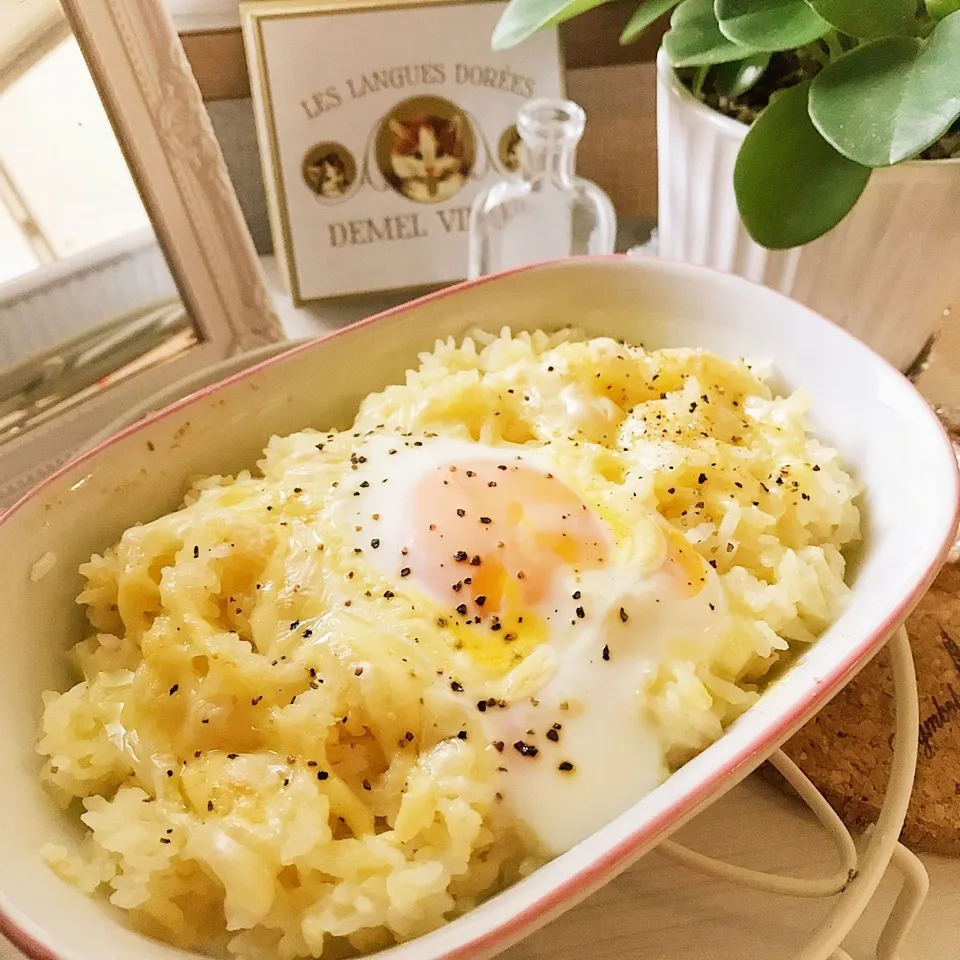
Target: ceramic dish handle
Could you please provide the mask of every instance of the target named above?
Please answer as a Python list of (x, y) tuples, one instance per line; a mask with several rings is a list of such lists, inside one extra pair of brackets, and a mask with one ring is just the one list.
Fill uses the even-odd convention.
[(840, 855), (840, 865), (831, 876), (820, 879), (805, 879), (755, 871), (706, 856), (668, 840), (656, 847), (663, 855), (696, 871), (753, 889), (795, 897), (818, 898), (837, 897), (833, 908), (794, 960), (854, 960), (840, 945), (862, 914), (890, 865), (902, 875), (902, 887), (877, 944), (876, 960), (897, 960), (898, 950), (920, 910), (929, 888), (929, 879), (921, 861), (898, 842), (912, 790), (917, 758), (918, 700), (912, 656), (905, 628), (899, 627), (890, 642), (895, 690), (896, 725), (894, 751), (887, 793), (876, 824), (864, 831), (860, 853), (847, 828), (807, 777), (781, 750), (769, 759), (796, 791), (832, 837)]

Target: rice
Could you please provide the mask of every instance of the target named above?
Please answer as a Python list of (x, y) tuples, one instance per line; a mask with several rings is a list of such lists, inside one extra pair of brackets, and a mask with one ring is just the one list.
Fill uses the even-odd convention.
[[(48, 845), (43, 856), (63, 878), (89, 893), (104, 889), (138, 929), (169, 942), (243, 958), (341, 957), (375, 950), (435, 929), (536, 868), (543, 859), (499, 807), (493, 759), (473, 737), (447, 737), (442, 731), (470, 726), (455, 700), (438, 696), (431, 682), (439, 632), (425, 625), (413, 646), (396, 626), (347, 601), (384, 586), (362, 570), (343, 576), (350, 557), (323, 523), (324, 504), (351, 467), (352, 436), (396, 432), (548, 447), (585, 499), (626, 528), (639, 508), (657, 510), (717, 572), (740, 625), (727, 644), (709, 658), (681, 637), (642, 691), (644, 707), (661, 728), (671, 769), (720, 737), (725, 726), (758, 700), (764, 678), (812, 641), (837, 617), (846, 596), (844, 549), (859, 538), (858, 488), (833, 451), (809, 435), (806, 394), (774, 395), (766, 365), (728, 361), (694, 350), (645, 351), (604, 338), (586, 340), (574, 331), (512, 335), (506, 331), (437, 343), (402, 383), (366, 398), (350, 431), (273, 437), (256, 474), (207, 478), (190, 488), (181, 511), (136, 528), (81, 568), (87, 584), (80, 596), (94, 631), (72, 651), (79, 681), (69, 691), (44, 694), (41, 781), (64, 807), (80, 797), (87, 834), (81, 850)], [(302, 624), (324, 623), (323, 642)]]
[(51, 572), (57, 561), (57, 554), (52, 551), (48, 551), (33, 564), (30, 573), (30, 578), (32, 582), (38, 582)]

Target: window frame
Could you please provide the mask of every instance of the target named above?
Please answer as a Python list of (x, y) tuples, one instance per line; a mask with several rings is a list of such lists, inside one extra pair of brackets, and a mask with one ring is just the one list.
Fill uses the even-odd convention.
[(7, 499), (58, 465), (121, 411), (164, 386), (246, 350), (284, 339), (264, 278), (262, 269), (198, 88), (163, 0), (63, 0), (64, 15), (78, 42), (136, 184), (181, 297), (196, 329), (196, 343), (157, 365), (134, 373), (75, 403), (66, 402), (64, 411), (0, 445), (0, 498)]

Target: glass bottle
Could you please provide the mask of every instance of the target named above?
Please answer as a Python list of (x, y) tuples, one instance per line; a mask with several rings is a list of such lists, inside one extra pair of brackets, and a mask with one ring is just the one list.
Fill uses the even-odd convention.
[(529, 101), (518, 112), (517, 130), (520, 138), (519, 175), (495, 183), (478, 195), (471, 209), (468, 276), (472, 278), (538, 261), (584, 254), (604, 254), (613, 252), (616, 232), (616, 215), (608, 197), (596, 184), (575, 176), (575, 152), (585, 127), (585, 113), (578, 105), (568, 100), (543, 98)]

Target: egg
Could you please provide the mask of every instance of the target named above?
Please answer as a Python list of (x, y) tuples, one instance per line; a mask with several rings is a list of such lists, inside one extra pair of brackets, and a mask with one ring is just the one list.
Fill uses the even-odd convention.
[(333, 496), (330, 515), (349, 553), (389, 585), (390, 593), (441, 627), (449, 642), (436, 665), (439, 681), (465, 702), (475, 732), (495, 755), (501, 800), (539, 849), (550, 856), (570, 848), (655, 788), (668, 774), (661, 734), (644, 708), (644, 689), (673, 642), (716, 645), (730, 630), (725, 597), (715, 573), (681, 535), (650, 509), (618, 525), (608, 505), (590, 503), (548, 446), (491, 445), (448, 437), (373, 435), (354, 448), (349, 478)]
[(244, 957), (264, 947), (337, 956), (409, 940), (463, 914), (606, 826), (708, 746), (762, 697), (765, 687), (841, 612), (846, 597), (844, 548), (859, 538), (858, 484), (807, 430), (803, 395), (781, 398), (744, 362), (732, 363), (700, 350), (654, 350), (566, 331), (511, 332), (438, 341), (399, 382), (365, 398), (349, 427), (272, 437), (255, 468), (191, 484), (181, 509), (130, 529), (79, 569), (91, 632), (73, 651), (82, 682), (43, 697), (40, 780), (60, 802), (82, 798), (87, 835), (77, 852), (52, 843), (42, 853), (54, 871), (88, 891), (114, 876), (113, 902), (130, 909), (132, 925), (178, 945)]

